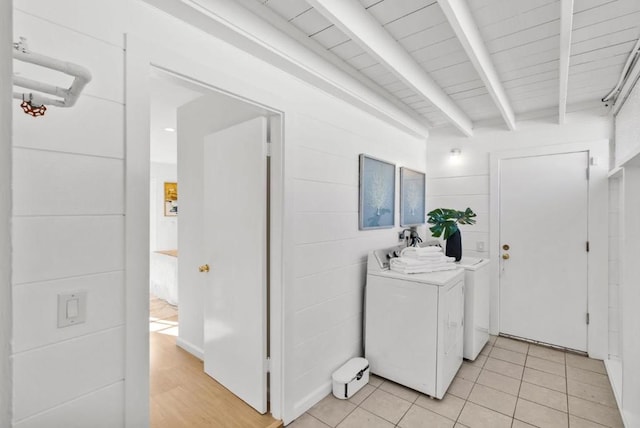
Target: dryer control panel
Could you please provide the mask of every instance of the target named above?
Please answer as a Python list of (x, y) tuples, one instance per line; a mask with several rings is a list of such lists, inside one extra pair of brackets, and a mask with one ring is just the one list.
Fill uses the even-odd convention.
[(376, 261), (378, 262), (379, 270), (389, 270), (390, 266), (390, 260), (395, 257), (399, 257), (402, 250), (405, 246), (396, 246), (387, 248), (373, 251)]

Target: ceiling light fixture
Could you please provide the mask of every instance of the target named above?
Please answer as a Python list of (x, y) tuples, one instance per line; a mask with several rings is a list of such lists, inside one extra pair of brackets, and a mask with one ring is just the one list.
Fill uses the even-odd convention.
[(176, 131), (175, 128), (167, 127), (163, 129), (165, 130), (163, 131), (170, 132), (174, 132)]
[(461, 149), (457, 148), (453, 148), (452, 150), (451, 148), (450, 155), (452, 157), (459, 157), (461, 154)]

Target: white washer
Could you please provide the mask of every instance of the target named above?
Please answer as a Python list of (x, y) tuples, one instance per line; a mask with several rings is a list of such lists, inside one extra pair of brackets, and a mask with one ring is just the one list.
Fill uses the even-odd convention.
[(463, 257), (459, 263), (460, 266), (465, 269), (465, 304), (464, 315), (465, 319), (464, 332), (464, 358), (470, 360), (475, 360), (489, 339), (490, 307), (489, 264), (489, 260), (485, 259), (468, 257)]
[(391, 248), (369, 253), (365, 305), (365, 355), (369, 362), (371, 372), (388, 379), (436, 398), (442, 398), (461, 365), (463, 358), (464, 276), (464, 269), (418, 274), (403, 274), (389, 270), (386, 255), (395, 249)]

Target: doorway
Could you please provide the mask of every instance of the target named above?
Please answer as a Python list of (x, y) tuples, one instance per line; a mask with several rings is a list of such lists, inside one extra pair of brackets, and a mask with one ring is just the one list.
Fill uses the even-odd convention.
[(501, 333), (583, 352), (587, 350), (588, 297), (588, 173), (589, 169), (588, 152), (584, 151), (503, 159), (500, 166), (500, 329)]
[[(177, 239), (171, 249), (150, 252), (151, 269), (158, 268), (157, 253), (174, 258), (177, 265), (176, 290), (166, 296), (177, 295), (177, 303), (168, 298), (156, 299), (151, 295), (150, 307), (157, 310), (164, 302), (163, 313), (173, 308), (180, 311), (167, 320), (156, 315), (150, 324), (151, 386), (151, 426), (192, 426), (194, 421), (207, 421), (214, 425), (224, 423), (220, 418), (226, 418), (228, 424), (257, 427), (277, 426), (278, 422), (267, 414), (267, 407), (268, 303), (269, 224), (267, 213), (270, 180), (268, 176), (266, 146), (269, 128), (279, 128), (281, 117), (278, 113), (164, 71), (153, 69), (150, 81), (150, 139), (152, 157), (155, 144), (164, 143), (153, 135), (161, 130), (172, 136), (179, 197), (171, 201), (153, 189), (173, 181), (156, 176), (153, 161), (150, 168), (150, 209), (161, 207), (162, 218), (150, 216), (150, 246), (161, 241), (158, 229), (166, 221), (164, 208), (168, 202), (180, 210), (168, 211), (169, 220), (177, 224)], [(255, 250), (263, 259), (260, 281), (252, 292), (239, 295), (240, 287), (219, 274), (234, 261), (222, 257), (227, 254), (238, 255), (242, 248), (225, 251), (233, 246), (233, 238)], [(245, 152), (222, 156), (207, 150), (207, 138), (222, 134), (252, 121), (259, 122), (264, 130), (264, 137), (248, 141), (244, 148)], [(238, 202), (250, 189), (253, 193), (248, 201), (262, 200), (263, 210), (259, 223), (264, 239), (256, 243), (256, 230), (251, 230), (247, 222), (259, 215), (241, 204), (242, 212), (254, 214), (241, 221), (237, 213), (226, 219), (217, 218), (231, 211), (228, 205)], [(219, 336), (221, 324), (234, 331), (259, 326), (262, 349), (254, 347), (259, 338), (240, 335), (230, 347), (228, 342), (212, 347), (210, 338)], [(264, 160), (262, 184), (242, 182), (248, 171), (256, 172), (255, 165), (246, 164), (254, 150)], [(254, 296), (253, 310), (240, 317), (242, 305), (225, 318), (225, 309), (233, 306), (234, 302), (245, 302)], [(224, 180), (224, 186), (216, 188), (219, 177), (212, 179), (207, 174), (224, 169), (236, 175)], [(249, 378), (246, 362), (261, 369), (260, 375)], [(250, 396), (257, 391), (264, 398), (258, 406)], [(227, 149), (234, 151), (239, 147), (237, 139), (232, 139)], [(249, 320), (256, 308), (262, 309), (259, 319)], [(235, 353), (242, 344), (248, 345), (240, 357)], [(236, 230), (230, 238), (220, 235), (227, 230)], [(198, 270), (198, 266), (210, 266), (212, 271)], [(162, 277), (166, 280), (168, 275), (165, 264)], [(150, 275), (153, 292), (154, 278), (152, 269)], [(249, 236), (240, 236), (242, 231), (249, 231)], [(215, 298), (215, 305), (207, 300)]]

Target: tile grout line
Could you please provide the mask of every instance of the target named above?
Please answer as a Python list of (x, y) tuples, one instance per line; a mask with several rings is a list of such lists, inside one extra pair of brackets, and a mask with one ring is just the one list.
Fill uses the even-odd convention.
[[(458, 378), (472, 384), (471, 388), (460, 411), (453, 421), (456, 424), (462, 425), (460, 419), (465, 406), (470, 402), (474, 405), (504, 416), (510, 417), (512, 428), (516, 420), (521, 421), (515, 417), (515, 413), (520, 400), (529, 401), (539, 406), (558, 412), (565, 413), (568, 422), (571, 414), (569, 410), (568, 373), (568, 368), (573, 366), (568, 363), (566, 357), (567, 351), (561, 351), (564, 355), (564, 377), (565, 385), (564, 392), (566, 396), (567, 410), (566, 412), (550, 406), (520, 397), (524, 380), (524, 371), (528, 368), (548, 375), (561, 377), (559, 374), (536, 369), (526, 365), (530, 357), (540, 358), (545, 361), (561, 364), (555, 360), (537, 356), (531, 354), (531, 346), (528, 346), (525, 356), (525, 360), (522, 366), (522, 373), (518, 379), (519, 381), (518, 390), (515, 396), (516, 400), (513, 415), (509, 415), (469, 400), (476, 385), (481, 385), (492, 390), (510, 395), (512, 395), (508, 393), (495, 388), (478, 383), (479, 376), (485, 370), (492, 373), (501, 374), (485, 367), (497, 342), (497, 338), (493, 343), (488, 342), (489, 347), (486, 354), (479, 354), (478, 357), (484, 357), (483, 363), (479, 365), (474, 365), (477, 359), (472, 362), (463, 361), (463, 363), (478, 370), (478, 374), (472, 382), (467, 378)], [(453, 420), (440, 412), (417, 404), (421, 395), (429, 396), (425, 394), (418, 393), (414, 399), (410, 401), (392, 392), (387, 391), (381, 387), (385, 382), (394, 383), (377, 376), (380, 382), (377, 386), (373, 388), (372, 392), (351, 410), (338, 424), (342, 423), (358, 408), (379, 418), (389, 423), (393, 424), (394, 427), (399, 428), (401, 423), (413, 406), (417, 406), (449, 420)], [(405, 401), (409, 403), (410, 405), (400, 418), (396, 424), (361, 407), (362, 403), (368, 399), (376, 390), (380, 390), (392, 396)], [(532, 383), (536, 387), (555, 392), (558, 391), (545, 386)], [(496, 360), (520, 366), (520, 364), (498, 358), (494, 358)], [(520, 352), (498, 346), (499, 349), (523, 354)], [(579, 368), (592, 373), (603, 374), (593, 370)], [(452, 393), (448, 392), (447, 393), (459, 399), (461, 398)], [(586, 384), (590, 387), (597, 387), (597, 385)], [(599, 404), (599, 402), (584, 399), (588, 401)], [(514, 377), (503, 375), (512, 379), (517, 379)], [(324, 422), (312, 415), (314, 419)]]
[[(376, 414), (373, 413), (368, 411), (367, 409), (361, 408), (361, 406), (374, 392), (380, 388), (380, 386), (387, 380), (382, 380), (382, 378), (378, 376), (376, 377), (381, 380), (380, 384), (378, 386), (374, 387), (374, 391), (371, 392), (366, 398), (362, 400), (359, 404), (355, 405), (356, 407), (349, 412), (342, 420), (340, 420), (336, 426), (336, 427), (346, 420), (356, 409), (360, 408), (364, 411), (368, 412), (372, 414), (377, 417), (379, 417), (384, 420), (387, 420), (383, 418), (382, 418)], [(348, 401), (352, 404), (355, 404), (350, 401)]]
[(566, 352), (565, 354), (565, 390), (566, 394), (567, 414), (567, 423), (568, 427), (570, 424), (570, 415), (569, 400), (569, 396), (568, 383), (569, 385), (568, 378), (568, 364), (566, 356)]
[[(465, 399), (465, 402), (462, 407), (455, 421), (453, 422), (456, 424), (461, 423), (459, 424), (463, 425), (459, 420), (464, 410), (464, 409), (469, 401), (469, 398), (474, 389), (481, 372), (486, 364), (486, 361), (488, 361), (489, 356), (492, 350), (495, 345), (495, 340), (493, 343), (487, 342), (489, 343), (486, 343), (491, 345), (491, 349), (487, 352), (485, 363), (484, 361), (483, 366), (480, 370), (480, 372), (474, 381), (471, 389), (469, 393)], [(480, 356), (481, 354), (477, 355)]]
[(526, 366), (527, 359), (529, 356), (530, 345), (527, 349), (527, 354), (525, 354), (525, 360), (523, 368), (522, 377), (519, 384), (518, 391), (516, 397), (516, 401), (514, 409), (513, 418), (512, 416), (511, 426), (513, 427), (514, 423), (516, 419), (515, 417), (517, 409), (518, 404), (520, 400), (520, 393), (522, 386), (523, 381), (524, 383), (524, 373)]

